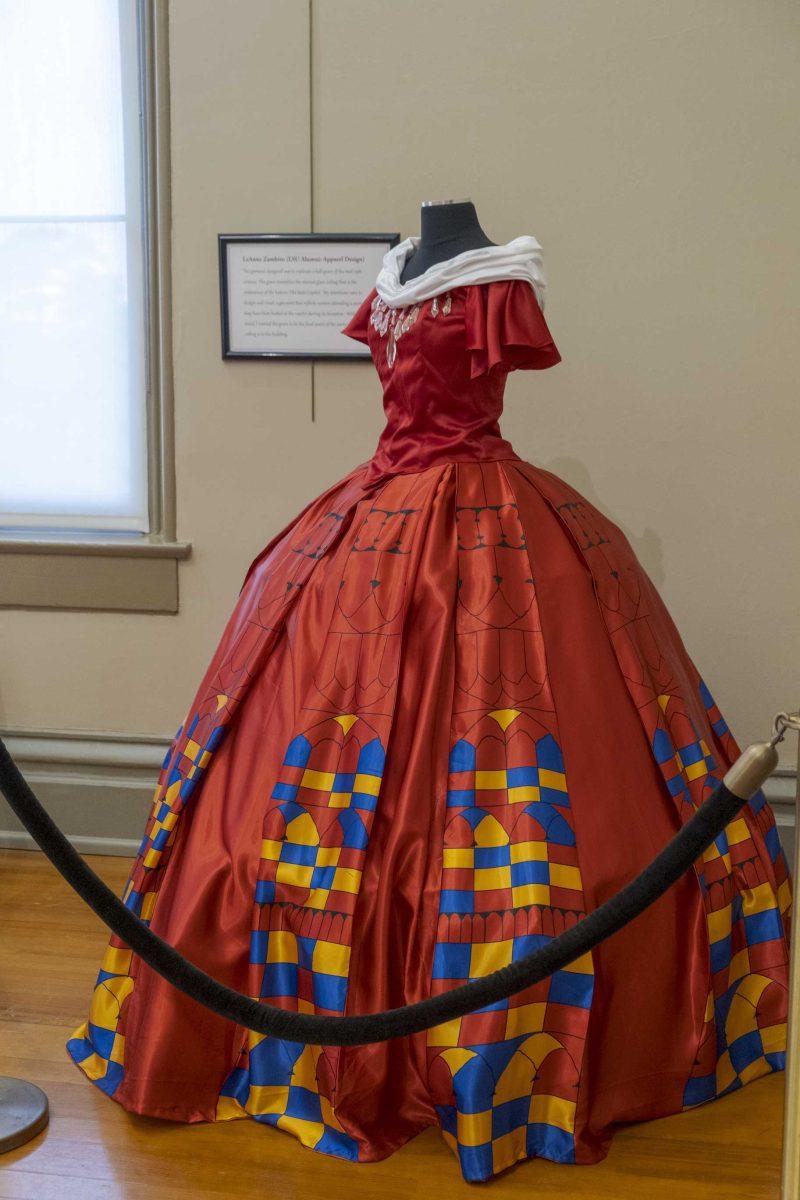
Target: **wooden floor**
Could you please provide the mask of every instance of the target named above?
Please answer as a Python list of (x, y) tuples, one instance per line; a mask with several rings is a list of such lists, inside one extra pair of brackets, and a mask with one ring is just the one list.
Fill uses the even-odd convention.
[[(24, 1077), (42, 1086), (51, 1100), (51, 1126), (30, 1144), (0, 1158), (0, 1200), (206, 1200), (234, 1197), (238, 1200), (368, 1200), (423, 1195), (442, 1200), (474, 1194), (475, 1185), (463, 1183), (456, 1162), (436, 1131), (430, 1129), (384, 1163), (355, 1165), (312, 1153), (287, 1134), (246, 1121), (184, 1126), (133, 1116), (91, 1086), (67, 1057), (63, 1042), (84, 1016), (106, 937), (105, 930), (38, 852), (0, 851), (0, 1074)], [(489, 1184), (492, 1200), (521, 1199), (670, 1200), (776, 1200), (779, 1194), (780, 1131), (783, 1077), (772, 1075), (714, 1104), (682, 1115), (620, 1129), (604, 1162), (592, 1167), (559, 1166), (538, 1160), (521, 1164)], [(91, 863), (118, 893), (124, 881), (127, 864), (121, 859), (97, 858)]]

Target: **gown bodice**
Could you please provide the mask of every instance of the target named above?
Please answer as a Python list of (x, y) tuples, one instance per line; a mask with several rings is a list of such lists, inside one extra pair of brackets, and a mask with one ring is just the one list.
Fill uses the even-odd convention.
[(517, 459), (509, 442), (502, 437), (499, 426), (507, 374), (517, 368), (542, 369), (561, 361), (530, 282), (521, 279), (505, 279), (453, 287), (434, 296), (399, 305), (388, 304), (373, 287), (342, 332), (368, 345), (382, 385), (386, 424), (368, 469), (372, 479), (419, 471), (446, 462)]

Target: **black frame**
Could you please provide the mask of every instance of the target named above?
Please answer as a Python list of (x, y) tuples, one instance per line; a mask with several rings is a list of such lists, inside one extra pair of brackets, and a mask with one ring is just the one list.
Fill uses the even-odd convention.
[(335, 353), (320, 352), (266, 351), (235, 351), (230, 348), (227, 247), (230, 243), (290, 243), (329, 242), (353, 244), (383, 242), (389, 250), (400, 241), (400, 233), (365, 233), (355, 234), (333, 233), (271, 233), (267, 234), (218, 234), (218, 243), (221, 332), (222, 360), (243, 359), (274, 359), (340, 361), (364, 360), (370, 357), (367, 347), (349, 352)]

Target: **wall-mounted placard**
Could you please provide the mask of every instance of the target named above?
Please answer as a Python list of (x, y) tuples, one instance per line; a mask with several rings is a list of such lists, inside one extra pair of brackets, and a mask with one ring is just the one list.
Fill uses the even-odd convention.
[(400, 240), (398, 233), (360, 234), (219, 234), (222, 355), (224, 359), (239, 358), (358, 359), (370, 357), (367, 347), (343, 335), (340, 331), (375, 284), (385, 253)]

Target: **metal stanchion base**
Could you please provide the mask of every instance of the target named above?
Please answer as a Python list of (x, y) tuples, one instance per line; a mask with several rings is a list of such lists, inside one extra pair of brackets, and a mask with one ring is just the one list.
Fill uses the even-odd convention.
[(36, 1136), (47, 1126), (49, 1117), (47, 1095), (35, 1085), (27, 1081), (12, 1077), (0, 1076), (0, 1153), (5, 1153), (24, 1144)]

